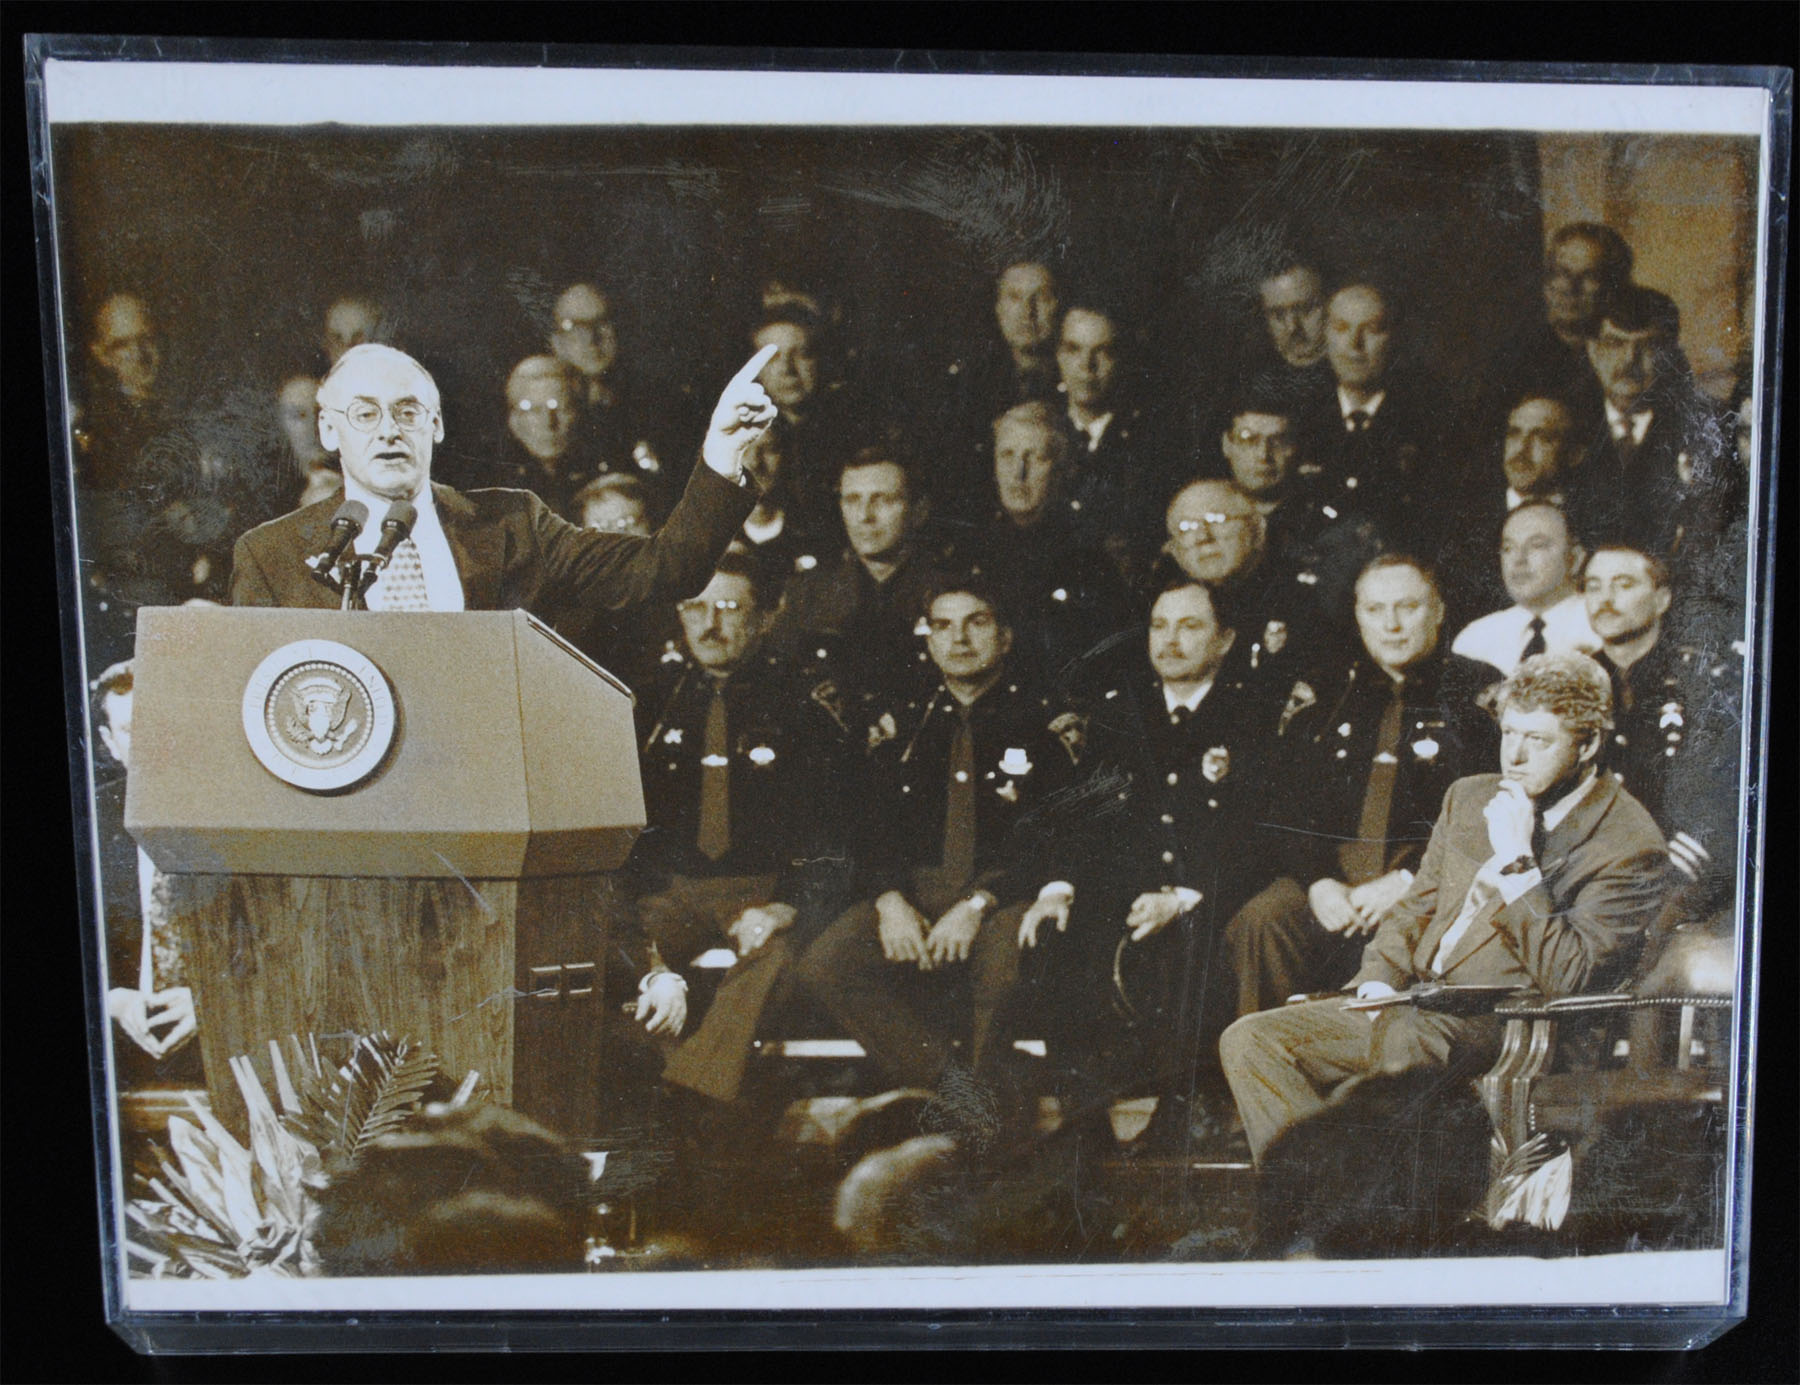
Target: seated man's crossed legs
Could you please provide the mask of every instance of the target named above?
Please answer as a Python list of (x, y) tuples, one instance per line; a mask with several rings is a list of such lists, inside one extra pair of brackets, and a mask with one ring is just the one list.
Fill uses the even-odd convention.
[(1268, 1010), (1239, 1019), (1226, 1030), (1220, 1042), (1221, 1061), (1256, 1161), (1288, 1130), (1327, 1109), (1338, 1088), (1353, 1078), (1429, 1067), (1478, 1069), (1498, 1054), (1500, 1026), (1491, 1016), (1463, 1017), (1402, 1006), (1370, 1011), (1349, 1009), (1349, 995)]

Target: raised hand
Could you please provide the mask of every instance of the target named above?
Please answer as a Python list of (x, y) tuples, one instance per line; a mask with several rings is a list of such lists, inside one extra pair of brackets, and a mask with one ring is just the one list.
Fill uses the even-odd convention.
[(776, 417), (777, 409), (756, 379), (778, 350), (774, 344), (758, 351), (726, 385), (715, 406), (702, 447), (703, 459), (708, 467), (728, 479), (738, 480), (750, 453)]
[(191, 989), (181, 985), (156, 992), (148, 1001), (146, 1024), (151, 1031), (167, 1026), (159, 1041), (161, 1056), (175, 1051), (196, 1032), (197, 1020)]

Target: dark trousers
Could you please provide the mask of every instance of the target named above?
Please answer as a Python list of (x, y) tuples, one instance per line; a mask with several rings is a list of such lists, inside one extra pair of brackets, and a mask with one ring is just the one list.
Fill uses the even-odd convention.
[[(966, 963), (943, 963), (925, 972), (914, 963), (888, 961), (879, 940), (877, 911), (872, 900), (853, 905), (830, 924), (800, 958), (795, 968), (801, 984), (837, 1019), (892, 1079), (906, 1086), (934, 1089), (953, 1058), (953, 1042), (958, 1036), (968, 1040), (967, 1065), (973, 1068), (984, 1065), (999, 1038), (998, 1023), (1018, 978), (1017, 930), (1026, 905), (1016, 904), (992, 910), (983, 919)], [(934, 921), (955, 899), (913, 899), (928, 920)]]
[[(661, 1073), (665, 1082), (719, 1101), (733, 1101), (739, 1096), (752, 1047), (764, 1014), (781, 1003), (791, 985), (790, 965), (795, 949), (785, 930), (727, 970), (703, 1015), (691, 1017), (685, 1038), (669, 1057)], [(655, 941), (665, 963), (680, 969), (710, 947), (737, 946), (724, 931), (745, 908), (769, 903), (774, 885), (773, 877), (736, 877), (706, 880), (675, 878), (666, 888), (639, 901), (640, 915), (646, 933)]]
[(1230, 920), (1225, 930), (1225, 947), (1235, 986), (1235, 1018), (1282, 1006), (1291, 995), (1338, 988), (1356, 973), (1366, 939), (1362, 934), (1331, 933), (1314, 917), (1304, 885), (1291, 878), (1278, 879), (1244, 904)]
[(1348, 1011), (1348, 997), (1281, 1007), (1239, 1019), (1226, 1030), (1220, 1042), (1222, 1065), (1255, 1158), (1260, 1162), (1266, 1149), (1290, 1128), (1325, 1110), (1335, 1089), (1352, 1078), (1379, 1073), (1400, 1073), (1420, 1068), (1477, 1066), (1498, 1053), (1500, 1026), (1492, 1017), (1464, 1018), (1401, 1005), (1378, 1011)]
[(1204, 906), (1182, 915), (1150, 938), (1130, 942), (1124, 924), (1133, 896), (1078, 901), (1065, 934), (1041, 928), (1036, 948), (1026, 954), (1017, 1004), (1022, 1026), (1047, 1041), (1046, 1077), (1067, 1118), (1102, 1115), (1120, 1097), (1155, 1095), (1171, 1117), (1197, 1103), (1228, 1107), (1229, 1098), (1216, 1053), (1220, 1032), (1235, 1018), (1236, 978), (1217, 917)]

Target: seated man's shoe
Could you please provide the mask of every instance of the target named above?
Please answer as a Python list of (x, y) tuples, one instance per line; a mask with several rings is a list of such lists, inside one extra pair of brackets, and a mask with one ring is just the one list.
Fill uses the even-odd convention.
[(927, 1111), (936, 1098), (934, 1093), (921, 1088), (898, 1088), (858, 1100), (838, 1126), (832, 1145), (841, 1165), (853, 1164), (874, 1151), (889, 1148), (929, 1132)]
[(1180, 1159), (1196, 1163), (1251, 1163), (1251, 1156), (1244, 1129), (1233, 1102), (1227, 1097), (1207, 1094), (1188, 1100), (1162, 1096), (1144, 1132), (1127, 1147), (1132, 1158)]
[(1194, 1109), (1188, 1100), (1164, 1095), (1159, 1097), (1150, 1119), (1142, 1131), (1126, 1147), (1127, 1155), (1134, 1160), (1151, 1159), (1170, 1159), (1186, 1157), (1191, 1152)]

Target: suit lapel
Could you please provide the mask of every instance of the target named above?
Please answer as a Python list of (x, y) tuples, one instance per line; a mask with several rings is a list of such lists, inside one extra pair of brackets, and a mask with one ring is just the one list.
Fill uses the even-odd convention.
[(504, 534), (498, 526), (482, 524), (474, 507), (466, 496), (446, 486), (433, 484), (432, 489), (439, 520), (455, 561), (463, 588), (465, 610), (501, 610), (501, 581), (504, 557)]
[[(316, 554), (325, 548), (329, 538), (332, 518), (344, 501), (340, 493), (299, 511), (294, 517), (297, 526), (293, 532), (300, 559)], [(298, 599), (290, 602), (284, 593), (280, 604), (319, 609), (336, 609), (340, 604), (340, 597), (322, 583), (312, 577), (302, 562), (296, 561), (292, 572), (282, 575), (282, 580), (292, 579)]]
[[(1599, 781), (1544, 839), (1538, 855), (1540, 872), (1546, 887), (1551, 889), (1567, 866), (1571, 853), (1592, 835), (1617, 793), (1619, 782), (1609, 774), (1601, 774)], [(1497, 932), (1486, 924), (1506, 906), (1491, 904), (1480, 911), (1447, 960), (1443, 975), (1447, 976), (1498, 937)], [(1427, 964), (1437, 945), (1435, 941), (1426, 958)]]

